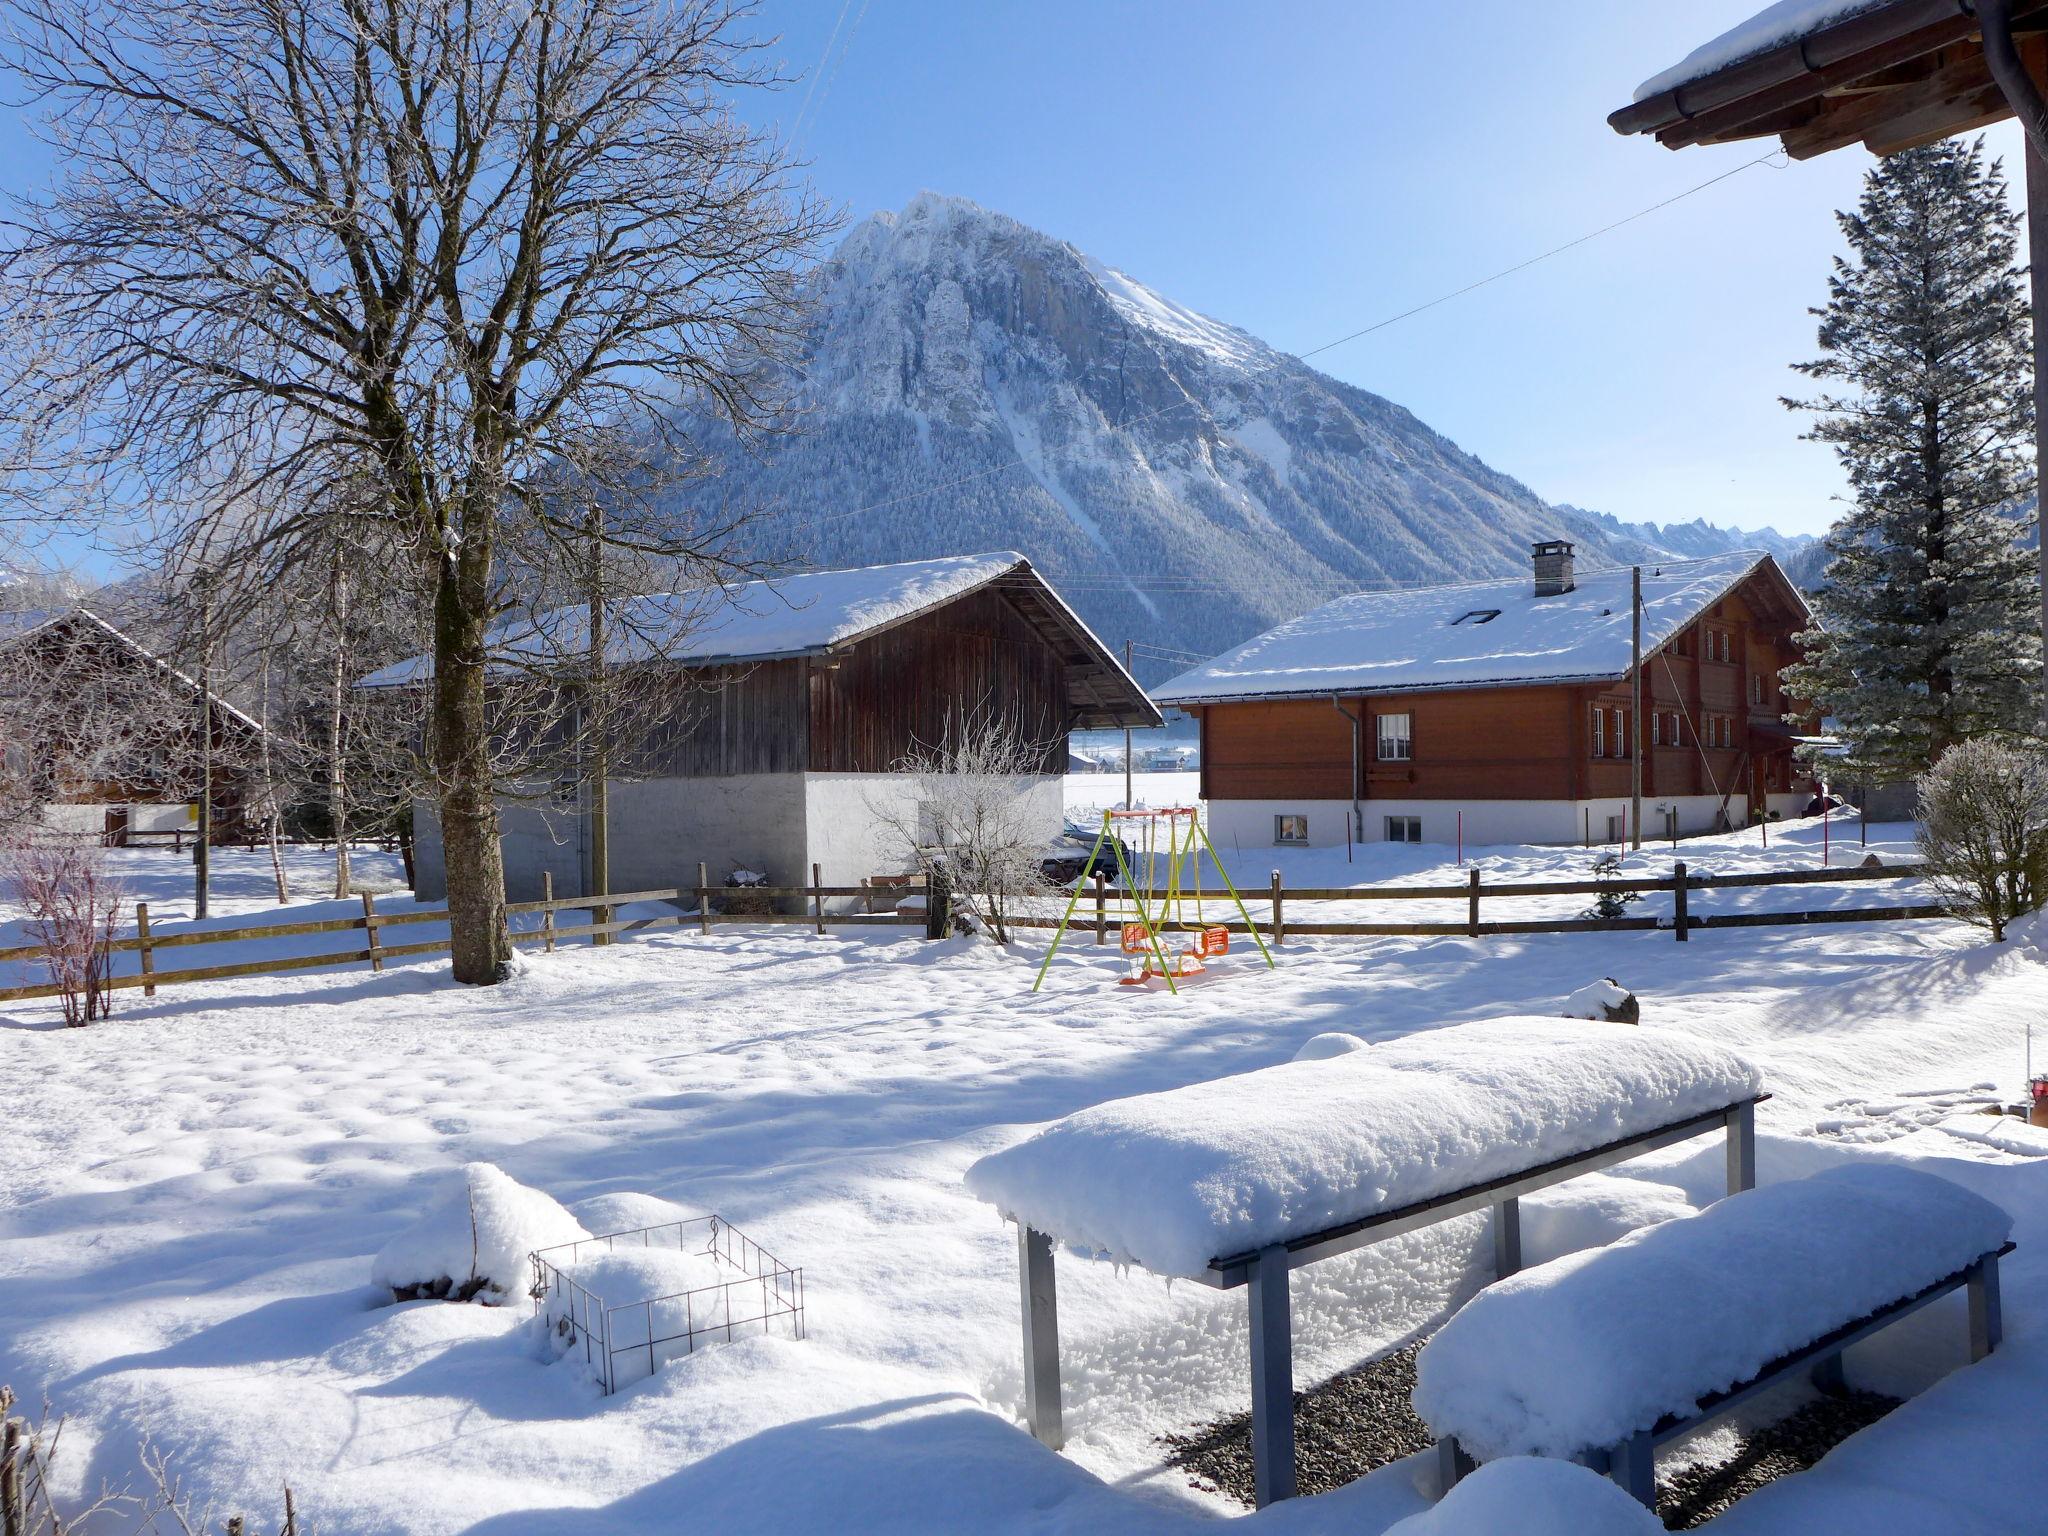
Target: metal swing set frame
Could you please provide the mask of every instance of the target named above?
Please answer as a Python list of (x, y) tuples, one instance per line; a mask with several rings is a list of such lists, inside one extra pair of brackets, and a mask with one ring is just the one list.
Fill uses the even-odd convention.
[[(1135, 810), (1105, 810), (1100, 831), (1059, 922), (1032, 988), (1039, 991), (1085, 891), (1085, 880), (1107, 843), (1120, 875), (1123, 894), (1117, 899), (1116, 912), (1121, 921), (1121, 948), (1130, 961), (1130, 971), (1119, 984), (1137, 987), (1156, 978), (1165, 981), (1168, 991), (1177, 994), (1179, 980), (1205, 973), (1208, 959), (1229, 952), (1230, 930), (1226, 925), (1206, 923), (1200, 871), (1201, 854), (1207, 852), (1236, 911), (1270, 970), (1276, 964), (1206, 833), (1196, 806)], [(1141, 887), (1125, 857), (1123, 840), (1112, 834), (1120, 821), (1143, 824), (1146, 880)], [(1194, 944), (1169, 960), (1163, 935), (1171, 931), (1193, 935)], [(1164, 893), (1159, 892), (1159, 831), (1163, 824), (1166, 836)], [(1186, 920), (1190, 888), (1195, 908), (1195, 922)], [(1191, 864), (1192, 880), (1183, 879)]]

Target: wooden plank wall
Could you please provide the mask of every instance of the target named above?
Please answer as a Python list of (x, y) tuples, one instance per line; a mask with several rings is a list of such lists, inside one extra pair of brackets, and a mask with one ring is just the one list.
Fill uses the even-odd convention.
[(813, 663), (809, 687), (810, 769), (816, 772), (886, 772), (917, 747), (938, 747), (963, 716), (985, 709), (1001, 718), (1018, 720), (1028, 738), (1044, 744), (1040, 772), (1064, 771), (1068, 710), (1065, 668), (1061, 658), (1000, 592), (985, 589), (872, 637), (849, 651), (835, 669)]

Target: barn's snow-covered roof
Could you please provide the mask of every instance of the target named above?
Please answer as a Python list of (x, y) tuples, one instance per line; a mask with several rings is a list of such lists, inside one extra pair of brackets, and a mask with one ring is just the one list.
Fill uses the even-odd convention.
[[(175, 667), (95, 611), (79, 604), (70, 607), (0, 611), (0, 646), (12, 647), (67, 624), (108, 639), (162, 676), (170, 678), (187, 691), (198, 694), (200, 686), (195, 678)], [(254, 733), (267, 733), (261, 722), (211, 689), (207, 695), (213, 706)]]
[[(1531, 576), (1342, 597), (1278, 626), (1153, 690), (1155, 703), (1174, 705), (1266, 698), (1613, 679), (1627, 674), (1631, 661), (1630, 570), (1611, 568), (1580, 574), (1572, 591), (1538, 598)], [(1767, 553), (1746, 551), (1643, 567), (1643, 646), (1648, 654), (1760, 568), (1775, 565)], [(1780, 575), (1777, 584), (1798, 603), (1797, 593)]]
[[(795, 574), (695, 590), (624, 598), (606, 610), (607, 663), (616, 667), (652, 663), (689, 667), (709, 667), (825, 655), (989, 586), (1000, 586), (1063, 654), (1079, 723), (1157, 724), (1158, 716), (1119, 662), (1018, 552), (1002, 551), (869, 567)], [(588, 630), (587, 608), (579, 603), (500, 627), (487, 642), (495, 664), (507, 669), (555, 667), (581, 653)], [(358, 688), (399, 687), (425, 683), (432, 675), (431, 656), (420, 654), (361, 678)]]

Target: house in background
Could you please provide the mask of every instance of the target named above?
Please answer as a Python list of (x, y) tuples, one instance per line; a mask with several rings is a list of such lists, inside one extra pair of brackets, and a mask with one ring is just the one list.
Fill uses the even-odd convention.
[[(1063, 785), (1071, 729), (1160, 725), (1160, 715), (1115, 657), (1018, 553), (1000, 552), (733, 584), (714, 609), (669, 594), (625, 600), (610, 630), (652, 636), (678, 614), (672, 641), (636, 663), (684, 672), (701, 701), (664, 734), (640, 774), (608, 784), (610, 890), (625, 891), (694, 884), (700, 860), (716, 883), (737, 867), (763, 872), (773, 885), (808, 885), (814, 862), (830, 886), (906, 869), (909, 851), (890, 823), (917, 824), (916, 780), (901, 769), (911, 752), (941, 746), (965, 720), (985, 715), (1014, 722), (1043, 758), (1015, 787), (1050, 844), (1064, 826)], [(510, 899), (536, 899), (547, 872), (558, 895), (590, 895), (589, 820), (573, 797), (565, 806), (501, 803), (502, 844)], [(425, 900), (445, 895), (444, 859), (433, 809), (415, 806), (416, 891)], [(431, 674), (424, 657), (364, 678), (361, 687), (419, 686)], [(563, 622), (574, 633), (588, 622), (577, 608)]]
[[(92, 609), (77, 608), (0, 613), (0, 748), (13, 799), (33, 807), (40, 824), (53, 830), (98, 835), (111, 845), (191, 839), (197, 825), (201, 685)], [(212, 842), (236, 842), (248, 835), (246, 812), (257, 800), (264, 726), (214, 692), (207, 693), (204, 715), (212, 738)]]
[[(1341, 845), (1349, 840), (1450, 842), (1461, 833), (1467, 844), (1613, 842), (1628, 835), (1631, 769), (1631, 573), (1625, 567), (1578, 575), (1569, 542), (1536, 544), (1531, 577), (1346, 596), (1281, 625), (1154, 690), (1155, 701), (1200, 717), (1202, 790), (1218, 846)], [(1804, 809), (1814, 792), (1797, 770), (1779, 671), (1798, 656), (1794, 635), (1812, 623), (1804, 599), (1768, 554), (1745, 552), (1643, 568), (1644, 836), (1691, 834)]]

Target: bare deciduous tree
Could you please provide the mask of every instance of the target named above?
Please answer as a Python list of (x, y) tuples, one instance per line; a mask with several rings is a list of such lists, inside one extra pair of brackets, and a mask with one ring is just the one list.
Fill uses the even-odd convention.
[(1918, 781), (1919, 844), (1927, 881), (1951, 912), (1990, 929), (1994, 941), (2003, 941), (2008, 922), (2048, 905), (2048, 762), (2029, 750), (1982, 738), (1952, 746)]
[(936, 875), (950, 890), (953, 907), (1000, 945), (1011, 941), (1011, 920), (1023, 902), (1051, 891), (1043, 872), (1048, 833), (1028, 791), (1032, 781), (1046, 773), (1050, 752), (1047, 742), (1030, 740), (1019, 724), (982, 709), (949, 726), (945, 739), (933, 746), (919, 746), (894, 766), (908, 793), (871, 802), (869, 812), (932, 884)]
[(110, 1014), (111, 955), (108, 946), (116, 935), (124, 889), (110, 870), (98, 836), (43, 833), (18, 836), (0, 854), (0, 865), (10, 897), (24, 912), (24, 929), (41, 948), (68, 1027), (82, 1027)]
[[(490, 629), (522, 595), (508, 584), (500, 555), (516, 551), (524, 575), (591, 538), (587, 495), (602, 496), (604, 544), (714, 576), (730, 568), (724, 515), (676, 519), (662, 489), (703, 470), (685, 424), (709, 415), (745, 440), (780, 423), (786, 357), (798, 338), (797, 271), (835, 220), (798, 187), (779, 145), (738, 118), (735, 96), (773, 81), (735, 0), (152, 0), (10, 0), (12, 68), (48, 121), (61, 175), (56, 192), (24, 206), (9, 251), (15, 300), (0, 322), (32, 323), (43, 341), (0, 378), (0, 397), (80, 417), (106, 468), (194, 507), (180, 542), (210, 568), (231, 568), (295, 532), (343, 465), (372, 465), (389, 525), (430, 603), (433, 665), (425, 733), (447, 860), (454, 974), (465, 983), (497, 981), (509, 962), (492, 761)], [(589, 489), (569, 502), (551, 493), (568, 476)], [(622, 461), (621, 425), (640, 447)]]

